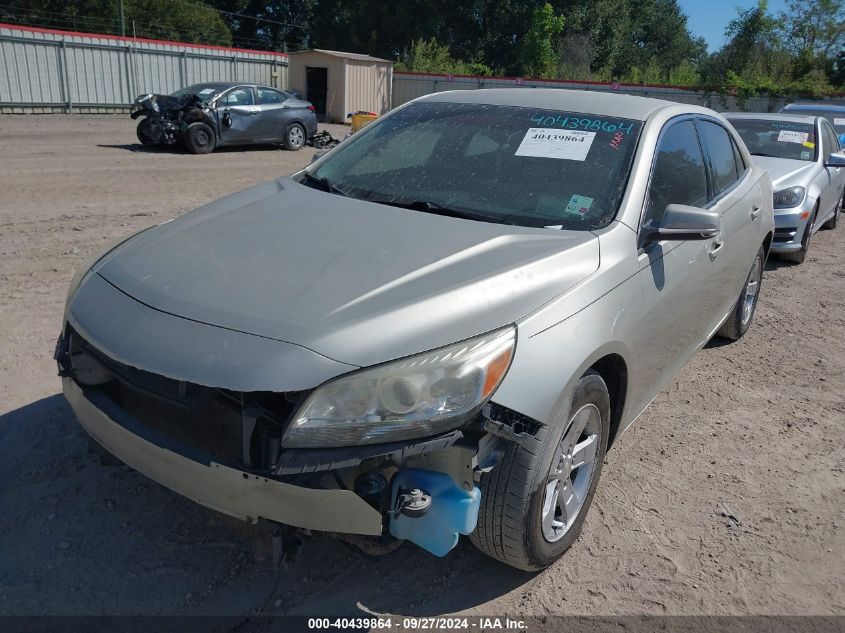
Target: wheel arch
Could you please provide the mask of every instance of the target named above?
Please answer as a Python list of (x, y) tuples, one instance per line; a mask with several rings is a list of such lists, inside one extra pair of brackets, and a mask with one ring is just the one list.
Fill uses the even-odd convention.
[(607, 387), (610, 398), (611, 410), (611, 416), (608, 440), (608, 449), (611, 447), (618, 433), (627, 395), (628, 383), (628, 367), (623, 357), (616, 353), (610, 353), (595, 361), (589, 368), (599, 374)]

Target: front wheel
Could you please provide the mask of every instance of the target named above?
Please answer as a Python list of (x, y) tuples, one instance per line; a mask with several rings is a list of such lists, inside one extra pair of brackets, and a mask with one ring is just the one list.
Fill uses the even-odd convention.
[(511, 444), (499, 464), (481, 479), (481, 503), (476, 530), (470, 536), (472, 543), (485, 554), (518, 569), (536, 571), (551, 565), (573, 544), (580, 532), (596, 488), (607, 448), (610, 417), (610, 400), (605, 381), (591, 369), (576, 384), (569, 406), (563, 407), (551, 424), (542, 427), (521, 444)]
[(810, 218), (809, 218), (802, 237), (800, 250), (784, 252), (779, 255), (781, 259), (797, 264), (802, 264), (805, 260), (809, 249), (816, 217), (818, 209), (817, 205)]
[(829, 230), (835, 229), (838, 223), (838, 217), (840, 213), (845, 209), (845, 192), (843, 192), (843, 196), (839, 203), (834, 210), (833, 216), (824, 224), (822, 228)]
[(765, 261), (765, 249), (761, 246), (755, 258), (739, 298), (731, 314), (718, 331), (717, 336), (733, 340), (737, 340), (743, 336), (749, 328), (758, 302)]
[(185, 132), (184, 137), (185, 145), (190, 152), (196, 154), (204, 154), (212, 152), (216, 145), (216, 138), (214, 133), (210, 126), (202, 122), (195, 122), (190, 124)]
[(286, 129), (283, 144), (286, 150), (297, 151), (303, 148), (306, 143), (306, 132), (304, 127), (298, 123), (291, 123)]
[(136, 128), (136, 135), (141, 144), (148, 147), (158, 145), (157, 141), (152, 137), (152, 125), (148, 118), (142, 118), (139, 122)]

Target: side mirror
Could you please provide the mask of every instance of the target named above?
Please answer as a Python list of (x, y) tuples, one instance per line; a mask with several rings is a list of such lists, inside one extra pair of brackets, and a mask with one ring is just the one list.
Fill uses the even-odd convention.
[(845, 167), (845, 152), (839, 151), (841, 152), (831, 153), (825, 163), (825, 167)]
[(658, 241), (663, 239), (680, 241), (693, 240), (703, 240), (718, 237), (720, 230), (720, 218), (717, 213), (696, 207), (678, 204), (669, 204), (666, 208), (659, 226), (655, 227), (648, 227), (646, 233), (646, 242)]

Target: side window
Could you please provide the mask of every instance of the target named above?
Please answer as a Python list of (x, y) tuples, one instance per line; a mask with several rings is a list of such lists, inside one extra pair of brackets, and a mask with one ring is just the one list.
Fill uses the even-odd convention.
[(738, 171), (731, 139), (727, 131), (721, 125), (708, 121), (699, 120), (696, 124), (699, 130), (705, 154), (712, 180), (711, 184), (713, 197), (716, 197), (736, 183), (738, 178)]
[(747, 170), (747, 166), (744, 160), (736, 142), (732, 137), (731, 142), (733, 149), (734, 157), (737, 170), (737, 176), (740, 181)]
[(659, 141), (647, 197), (647, 207), (643, 223), (658, 226), (668, 204), (682, 204), (703, 207), (707, 200), (707, 188), (706, 173), (695, 127), (690, 119), (669, 125), (671, 126), (665, 129)]
[(253, 105), (254, 103), (252, 90), (249, 88), (238, 88), (228, 92), (221, 100), (220, 103), (226, 106)]
[(283, 93), (279, 91), (271, 89), (257, 87), (258, 103), (263, 105), (270, 104), (276, 104), (283, 103), (288, 97)]

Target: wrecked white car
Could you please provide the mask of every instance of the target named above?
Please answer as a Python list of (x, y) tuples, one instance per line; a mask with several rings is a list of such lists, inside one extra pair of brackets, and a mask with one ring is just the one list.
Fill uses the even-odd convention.
[(95, 257), (78, 271), (69, 290), (64, 327), (56, 351), (66, 397), (89, 435), (121, 460), (169, 488), (223, 513), (302, 528), (410, 541), (437, 555), (445, 555), (464, 533), (485, 553), (521, 569), (541, 569), (556, 560), (576, 539), (591, 501), (607, 448), (713, 333), (739, 339), (751, 325), (773, 229), (771, 184), (725, 119), (706, 109), (636, 97), (557, 90), (448, 91), (415, 100), (368, 126), (300, 173), (259, 185), (132, 236)]

